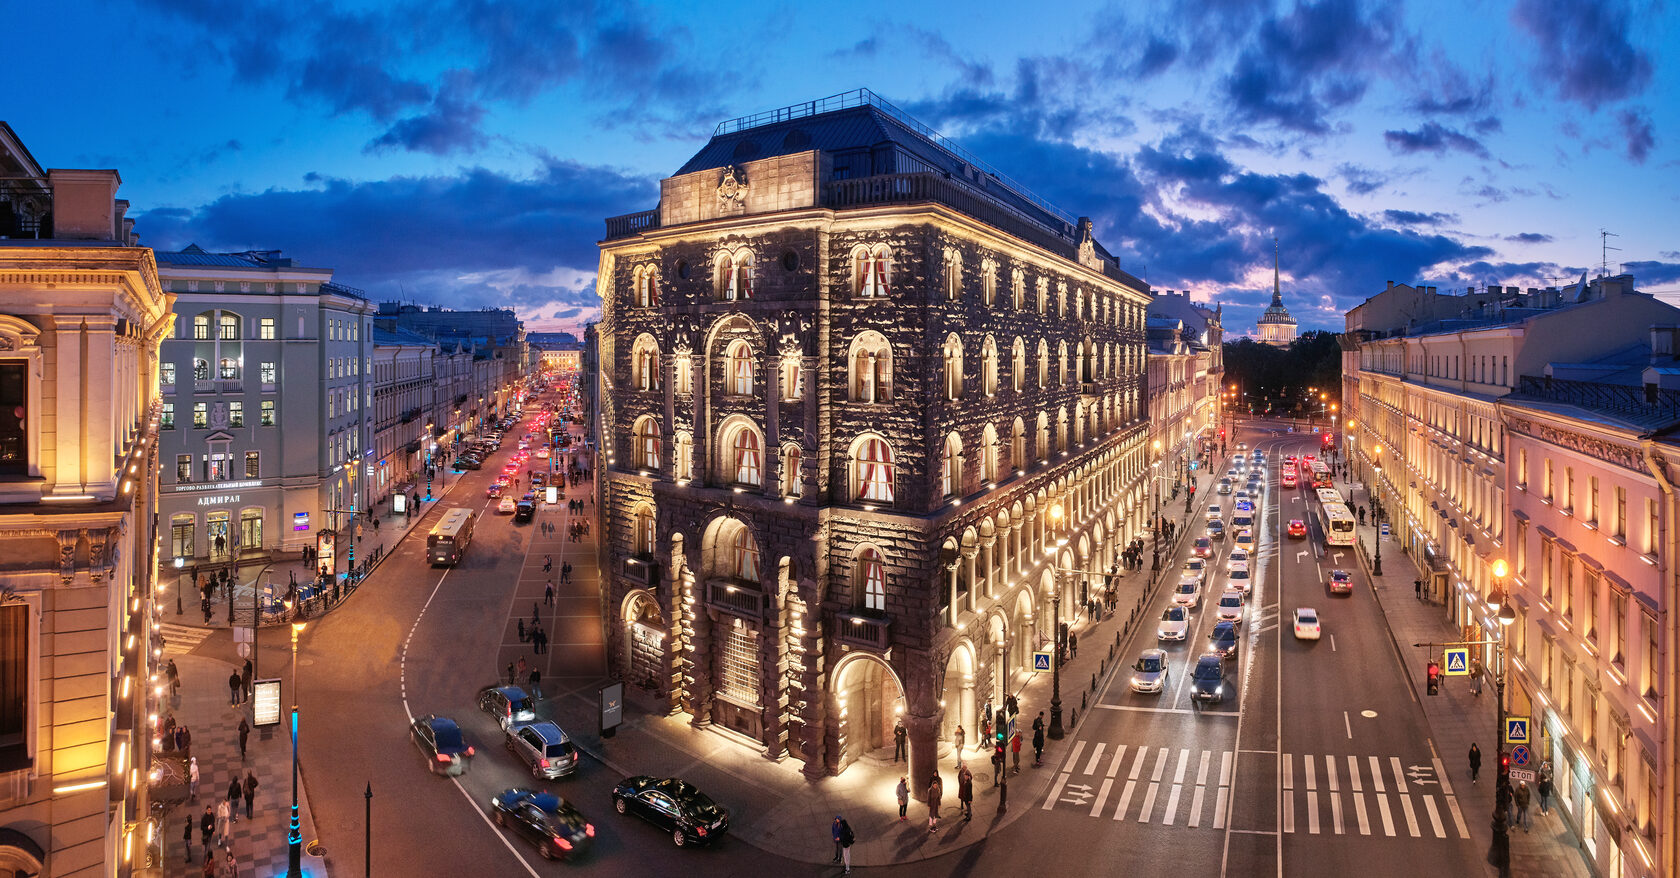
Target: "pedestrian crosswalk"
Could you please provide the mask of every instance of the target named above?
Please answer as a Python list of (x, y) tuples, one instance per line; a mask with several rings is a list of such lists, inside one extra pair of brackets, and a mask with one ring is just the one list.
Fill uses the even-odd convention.
[[(1350, 835), (1448, 839), (1469, 839), (1468, 827), (1440, 760), (1407, 764), (1398, 756), (1278, 753), (1281, 829), (1285, 834)], [(1225, 829), (1236, 755), (1233, 751), (1118, 744), (1077, 740), (1042, 803), (1042, 809), (1081, 813), (1088, 817), (1189, 828)]]
[(164, 642), (163, 655), (168, 656), (183, 655), (189, 653), (212, 634), (212, 629), (161, 622), (156, 627)]

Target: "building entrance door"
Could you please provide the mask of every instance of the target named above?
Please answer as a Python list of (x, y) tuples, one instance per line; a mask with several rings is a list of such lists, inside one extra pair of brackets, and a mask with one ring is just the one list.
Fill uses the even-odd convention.
[(211, 559), (224, 560), (230, 557), (231, 543), (230, 522), (231, 516), (227, 510), (219, 510), (208, 513), (206, 517), (208, 544)]

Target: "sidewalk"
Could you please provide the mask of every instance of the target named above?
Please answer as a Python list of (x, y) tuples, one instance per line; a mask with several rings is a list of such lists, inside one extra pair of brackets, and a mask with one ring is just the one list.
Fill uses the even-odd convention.
[[(893, 762), (891, 745), (859, 758), (837, 777), (807, 778), (802, 760), (793, 757), (774, 762), (756, 755), (735, 734), (715, 727), (695, 728), (688, 714), (654, 715), (629, 702), (615, 737), (603, 740), (598, 731), (597, 682), (553, 693), (538, 707), (568, 731), (581, 749), (616, 775), (680, 775), (732, 810), (730, 834), (741, 842), (802, 862), (827, 865), (833, 853), (828, 827), (834, 815), (844, 815), (857, 834), (852, 856), (853, 866), (884, 866), (932, 858), (981, 841), (1040, 804), (1054, 778), (1062, 746), (1073, 742), (1090, 696), (1118, 668), (1132, 658), (1117, 653), (1114, 646), (1129, 627), (1154, 624), (1154, 618), (1137, 612), (1151, 580), (1147, 544), (1142, 565), (1115, 578), (1116, 612), (1094, 621), (1082, 615), (1072, 628), (1082, 649), (1063, 664), (1061, 691), (1066, 735), (1062, 741), (1047, 741), (1043, 766), (1033, 767), (1028, 726), (1040, 709), (1049, 717), (1052, 674), (1016, 675), (1010, 684), (1021, 705), (1025, 760), (1006, 788), (993, 787), (989, 751), (972, 745), (963, 752), (975, 779), (974, 819), (964, 822), (957, 813), (956, 758), (949, 741), (940, 743), (939, 769), (946, 784), (939, 832), (928, 833), (926, 805), (912, 800), (907, 822), (899, 822), (894, 789), (909, 766)], [(1162, 514), (1180, 523), (1175, 542), (1163, 545), (1161, 580), (1167, 580), (1174, 551), (1195, 530), (1185, 523), (1205, 506), (1215, 480), (1201, 472), (1193, 511), (1185, 513), (1183, 497), (1162, 506)], [(1009, 808), (999, 814), (999, 800), (1007, 790)], [(593, 535), (585, 538), (585, 551), (592, 550)]]
[[(1484, 852), (1492, 843), (1491, 816), (1494, 806), (1498, 772), (1497, 706), (1493, 682), (1488, 679), (1483, 696), (1473, 695), (1468, 682), (1449, 678), (1437, 696), (1426, 695), (1426, 664), (1432, 653), (1412, 644), (1454, 642), (1463, 638), (1440, 603), (1417, 599), (1413, 582), (1422, 576), (1396, 540), (1382, 543), (1383, 576), (1372, 576), (1374, 592), (1411, 683), (1432, 730), (1434, 747), (1451, 775), (1452, 789), (1460, 797), (1473, 838)], [(1515, 829), (1510, 834), (1511, 872), (1526, 878), (1589, 878), (1592, 874), (1571, 830), (1562, 821), (1555, 806), (1550, 814), (1541, 814), (1536, 793), (1530, 808), (1531, 829), (1527, 832)], [(1368, 573), (1379, 528), (1367, 525), (1358, 528), (1359, 550)], [(1483, 783), (1470, 784), (1467, 756), (1472, 741), (1482, 750)], [(1351, 488), (1354, 503), (1371, 506), (1367, 492), (1338, 479), (1337, 486), (1346, 496)], [(1498, 871), (1489, 865), (1486, 874), (1495, 875)]]
[[(253, 772), (258, 780), (253, 817), (247, 820), (241, 799), (228, 848), (212, 846), (220, 876), (225, 874), (226, 850), (234, 852), (241, 876), (282, 876), (287, 869), (291, 784), (291, 746), (289, 718), (278, 725), (251, 731), (245, 760), (240, 757), (237, 728), (241, 717), (250, 718), (250, 703), (231, 707), (227, 678), (236, 666), (216, 659), (182, 654), (166, 647), (165, 658), (176, 661), (181, 681), (179, 693), (165, 709), (191, 731), (191, 756), (197, 759), (201, 777), (198, 794), (174, 805), (164, 815), (161, 828), (164, 844), (163, 875), (193, 878), (200, 876), (205, 852), (198, 823), (206, 804), (213, 808), (226, 798), (230, 782)], [(300, 823), (305, 851), (303, 862), (305, 874), (317, 878), (328, 874), (321, 859), (308, 855), (307, 846), (317, 837), (301, 784), (299, 788)], [(177, 800), (187, 792), (178, 786), (159, 789), (158, 796)], [(182, 839), (182, 828), (190, 817), (193, 827), (190, 854)], [(178, 754), (166, 753), (153, 757), (181, 765)]]

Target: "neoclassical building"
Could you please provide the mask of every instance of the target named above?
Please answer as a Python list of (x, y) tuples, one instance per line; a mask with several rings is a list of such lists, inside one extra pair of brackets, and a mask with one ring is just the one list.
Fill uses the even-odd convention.
[[(729, 122), (663, 186), (657, 209), (608, 220), (599, 269), (602, 565), (611, 586), (610, 658), (640, 698), (714, 728), (773, 759), (800, 758), (811, 776), (837, 773), (869, 750), (891, 746), (895, 717), (909, 728), (912, 773), (931, 774), (938, 745), (958, 723), (975, 730), (982, 706), (1022, 687), (1032, 656), (1053, 635), (1054, 568), (1103, 571), (1145, 520), (1145, 315), (1149, 292), (1092, 238), (1089, 220), (1070, 218), (866, 91)], [(1069, 619), (1084, 592), (1079, 576), (1069, 577), (1060, 611)]]
[(1289, 347), (1296, 339), (1298, 332), (1298, 323), (1289, 313), (1282, 301), (1279, 271), (1279, 255), (1274, 239), (1274, 289), (1270, 305), (1257, 321), (1258, 340), (1262, 343), (1278, 347)]

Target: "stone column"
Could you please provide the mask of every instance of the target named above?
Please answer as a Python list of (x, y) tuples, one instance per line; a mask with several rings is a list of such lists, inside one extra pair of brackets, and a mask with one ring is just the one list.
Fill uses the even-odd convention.
[(948, 603), (948, 610), (944, 621), (945, 625), (954, 627), (956, 621), (958, 610), (957, 598), (958, 592), (957, 573), (958, 569), (956, 562), (945, 566)]
[[(691, 630), (687, 639), (690, 657), (690, 674), (693, 679), (689, 683), (688, 699), (691, 713), (691, 725), (697, 728), (704, 728), (712, 723), (711, 711), (714, 689), (715, 665), (718, 649), (715, 638), (720, 627), (711, 616), (711, 612), (701, 605), (696, 611)], [(696, 591), (703, 589), (703, 583), (695, 582)]]
[(979, 550), (975, 547), (965, 547), (962, 551), (963, 562), (966, 566), (967, 580), (969, 584), (969, 591), (965, 609), (972, 613), (976, 610), (977, 593), (979, 589), (979, 581), (976, 575), (977, 566), (976, 561)]
[[(87, 457), (83, 442), (84, 425), (84, 408), (80, 393), (59, 393), (56, 415), (55, 462), (56, 474), (54, 492), (59, 493), (81, 493), (88, 474), (85, 467)], [(56, 386), (67, 391), (83, 388), (87, 382), (82, 366), (82, 317), (77, 314), (54, 318), (56, 331), (55, 348), (52, 353)], [(96, 383), (107, 384), (111, 376), (97, 377)]]
[(995, 600), (999, 592), (1000, 567), (996, 554), (995, 548), (998, 538), (995, 532), (993, 536), (982, 538), (981, 549), (984, 553), (983, 567), (985, 571), (986, 591), (986, 599)]

